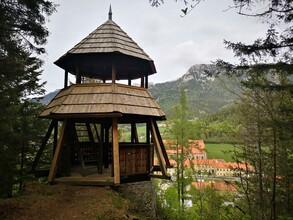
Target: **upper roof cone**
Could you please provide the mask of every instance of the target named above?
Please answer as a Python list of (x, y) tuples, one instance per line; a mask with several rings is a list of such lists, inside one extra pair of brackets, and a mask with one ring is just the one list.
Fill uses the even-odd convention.
[(72, 74), (76, 75), (76, 72), (79, 71), (80, 75), (104, 80), (109, 80), (112, 76), (112, 67), (115, 66), (116, 72), (116, 79), (135, 79), (156, 73), (156, 69), (153, 60), (139, 47), (137, 43), (132, 40), (112, 19), (112, 9), (110, 4), (108, 16), (109, 19), (95, 30), (56, 61), (54, 63)]

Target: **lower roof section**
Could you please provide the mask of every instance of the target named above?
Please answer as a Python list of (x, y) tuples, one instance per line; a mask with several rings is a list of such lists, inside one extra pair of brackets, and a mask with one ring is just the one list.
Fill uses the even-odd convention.
[(61, 90), (44, 109), (40, 116), (40, 117), (53, 119), (72, 118), (86, 118), (95, 117), (99, 118), (112, 117), (122, 117), (124, 114), (131, 115), (155, 117), (162, 120), (165, 120), (165, 115), (149, 92), (146, 88), (113, 83), (90, 83), (88, 84), (75, 84)]

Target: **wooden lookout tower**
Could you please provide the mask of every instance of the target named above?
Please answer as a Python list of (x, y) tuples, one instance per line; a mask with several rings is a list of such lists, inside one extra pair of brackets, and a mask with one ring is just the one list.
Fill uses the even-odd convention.
[[(165, 120), (165, 115), (147, 89), (149, 75), (156, 73), (154, 62), (112, 19), (111, 6), (108, 20), (100, 26), (55, 62), (55, 64), (65, 70), (64, 87), (45, 108), (40, 117), (50, 119), (51, 123), (34, 162), (33, 169), (36, 169), (44, 149), (52, 132), (54, 139), (54, 149), (53, 158), (48, 177), (50, 183), (59, 182), (82, 185), (116, 185), (121, 183), (148, 180), (152, 177), (168, 178), (167, 169), (170, 165), (156, 121)], [(76, 76), (76, 84), (68, 85), (68, 73)], [(130, 85), (134, 79), (140, 79), (140, 87)], [(118, 80), (125, 80), (126, 84), (118, 84)], [(153, 161), (158, 161), (156, 165)]]

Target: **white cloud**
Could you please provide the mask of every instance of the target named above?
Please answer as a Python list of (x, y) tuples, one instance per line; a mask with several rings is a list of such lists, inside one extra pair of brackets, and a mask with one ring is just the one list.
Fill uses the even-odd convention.
[(225, 49), (223, 43), (223, 39), (235, 41), (244, 41), (251, 42), (259, 36), (266, 28), (254, 19), (239, 16), (235, 12), (231, 10), (223, 12), (232, 1), (230, 0), (223, 0), (216, 3), (212, 1), (204, 1), (200, 4), (187, 16), (183, 18), (180, 17), (182, 4), (170, 1), (157, 8), (151, 8), (148, 1), (112, 0), (97, 1), (95, 0), (87, 0), (86, 4), (81, 0), (56, 0), (55, 2), (60, 5), (57, 12), (50, 18), (51, 22), (47, 25), (51, 34), (48, 45), (46, 46), (48, 54), (45, 60), (45, 64), (42, 79), (48, 81), (46, 88), (49, 92), (63, 87), (63, 77), (64, 71), (52, 63), (56, 60), (96, 28), (107, 20), (109, 5), (112, 3), (113, 19), (132, 39), (138, 43), (141, 48), (154, 60), (158, 73), (150, 77), (150, 81), (159, 82), (176, 79), (186, 72), (192, 65), (202, 63), (209, 63), (219, 58), (230, 61), (235, 60), (232, 52)]

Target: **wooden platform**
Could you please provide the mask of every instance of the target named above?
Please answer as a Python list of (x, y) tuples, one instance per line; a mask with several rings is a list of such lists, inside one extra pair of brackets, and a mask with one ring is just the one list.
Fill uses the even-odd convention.
[(91, 186), (89, 185), (96, 186), (94, 185), (101, 186), (105, 186), (114, 185), (114, 179), (111, 175), (111, 170), (109, 169), (104, 169), (104, 173), (103, 174), (99, 174), (96, 167), (92, 166), (94, 167), (91, 167), (86, 170), (86, 175), (85, 173), (84, 177), (80, 171), (80, 168), (72, 168), (70, 176), (59, 177), (55, 178), (54, 183), (58, 183), (74, 185), (86, 185)]

